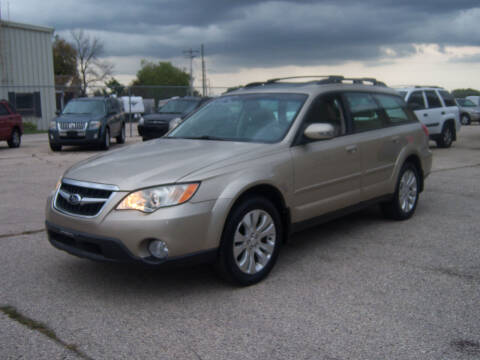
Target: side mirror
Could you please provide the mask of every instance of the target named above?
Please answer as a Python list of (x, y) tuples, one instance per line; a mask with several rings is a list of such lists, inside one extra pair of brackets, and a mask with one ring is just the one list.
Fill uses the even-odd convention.
[(335, 137), (335, 130), (332, 124), (326, 123), (314, 123), (316, 124), (311, 124), (307, 126), (308, 127), (304, 130), (304, 134), (308, 139), (317, 140), (327, 140)]

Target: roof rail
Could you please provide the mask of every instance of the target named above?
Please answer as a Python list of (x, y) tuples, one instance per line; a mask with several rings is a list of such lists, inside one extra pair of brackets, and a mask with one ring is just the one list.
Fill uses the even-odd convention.
[(323, 84), (333, 84), (337, 83), (339, 84), (345, 81), (349, 82), (350, 81), (354, 84), (361, 84), (370, 83), (375, 86), (386, 86), (386, 84), (382, 82), (378, 81), (374, 78), (346, 78), (340, 75), (315, 75), (311, 76), (295, 76), (278, 78), (270, 79), (264, 82), (255, 82), (245, 85), (245, 88), (261, 86), (277, 83), (281, 81), (293, 79), (310, 78), (320, 78), (322, 80), (310, 81), (304, 83)]

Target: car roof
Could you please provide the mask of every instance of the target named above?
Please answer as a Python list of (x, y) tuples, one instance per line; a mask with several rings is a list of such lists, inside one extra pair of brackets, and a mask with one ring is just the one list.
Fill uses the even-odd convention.
[(416, 91), (429, 90), (433, 90), (446, 91), (444, 88), (436, 86), (406, 86), (402, 87), (396, 87), (394, 88), (398, 91), (413, 91), (418, 90)]
[[(306, 76), (281, 78), (268, 80), (264, 82), (259, 82), (248, 84), (243, 87), (224, 94), (222, 96), (259, 93), (301, 93), (314, 96), (319, 94), (328, 92), (345, 91), (376, 92), (385, 93), (395, 95), (400, 95), (393, 89), (388, 87), (382, 82), (380, 82), (373, 78), (346, 78), (342, 76), (333, 75), (327, 76)], [(300, 82), (293, 82), (292, 79), (311, 78), (316, 77), (320, 78), (320, 80)]]

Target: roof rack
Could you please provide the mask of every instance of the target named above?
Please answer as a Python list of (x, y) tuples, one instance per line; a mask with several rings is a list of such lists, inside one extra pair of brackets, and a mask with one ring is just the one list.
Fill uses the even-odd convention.
[(270, 79), (264, 82), (255, 82), (245, 85), (245, 88), (253, 87), (262, 86), (278, 83), (285, 80), (307, 78), (321, 78), (321, 80), (311, 81), (305, 83), (320, 84), (340, 84), (344, 82), (351, 82), (354, 84), (362, 84), (369, 83), (375, 86), (386, 86), (385, 83), (378, 81), (374, 78), (347, 78), (343, 76), (339, 75), (314, 75), (312, 76), (295, 76), (278, 78)]

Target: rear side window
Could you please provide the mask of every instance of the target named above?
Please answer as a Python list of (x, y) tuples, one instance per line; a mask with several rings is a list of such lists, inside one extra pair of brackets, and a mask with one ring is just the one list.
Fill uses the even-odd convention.
[(9, 115), (9, 111), (7, 109), (4, 105), (0, 103), (0, 116), (7, 115)]
[(415, 109), (421, 110), (426, 108), (422, 91), (413, 91), (408, 100), (408, 104), (411, 105), (415, 105)]
[(402, 124), (412, 122), (414, 121), (407, 111), (404, 101), (400, 98), (396, 96), (387, 95), (383, 94), (375, 94), (374, 96), (382, 108), (384, 109), (387, 116), (387, 124), (392, 125)]
[(440, 100), (435, 92), (436, 91), (425, 91), (426, 97), (427, 97), (428, 107), (431, 108), (438, 108), (442, 107)]
[(449, 92), (445, 91), (439, 91), (439, 92), (443, 99), (446, 106), (457, 106), (457, 105), (454, 98)]
[(371, 130), (379, 129), (383, 127), (383, 123), (380, 109), (371, 94), (363, 93), (346, 93), (345, 95), (351, 115), (353, 123), (354, 132), (361, 132)]

